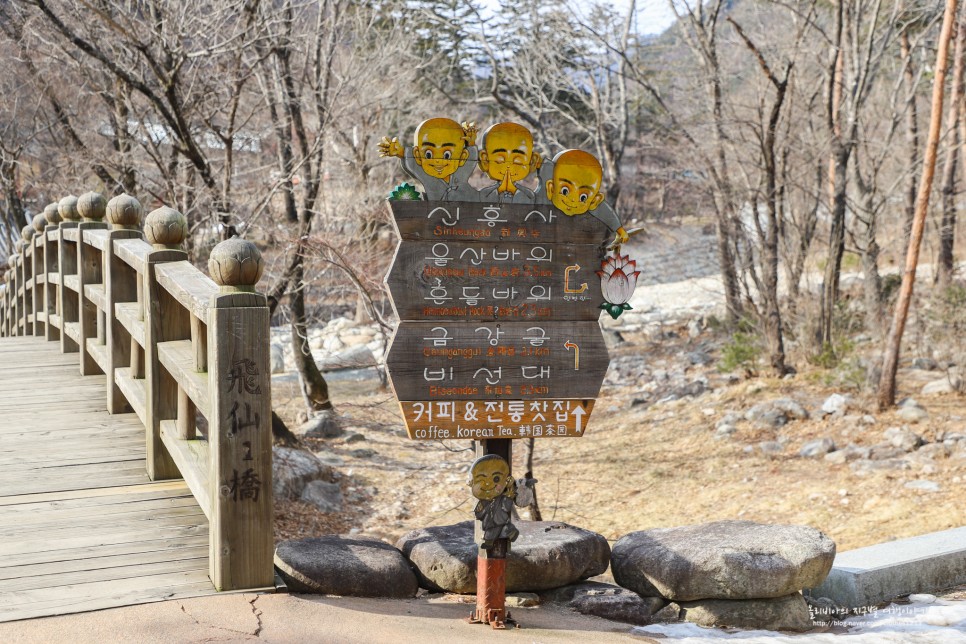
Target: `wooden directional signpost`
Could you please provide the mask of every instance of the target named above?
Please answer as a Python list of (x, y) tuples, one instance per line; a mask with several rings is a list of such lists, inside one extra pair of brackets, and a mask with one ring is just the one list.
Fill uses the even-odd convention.
[[(422, 185), (422, 195), (408, 184), (396, 188), (389, 202), (400, 242), (386, 280), (400, 321), (386, 358), (390, 381), (401, 406), (409, 436), (418, 440), (475, 439), (478, 447), (469, 482), (476, 504), (478, 556), (476, 610), (469, 621), (505, 628), (505, 558), (518, 532), (511, 522), (512, 505), (524, 505), (535, 481), (511, 478), (512, 438), (580, 437), (584, 435), (609, 362), (598, 319), (602, 308), (615, 318), (626, 309), (638, 275), (632, 260), (606, 248), (612, 239), (628, 240), (617, 216), (603, 200), (601, 165), (591, 154), (578, 150), (562, 150), (551, 161), (534, 152), (532, 134), (516, 123), (490, 125), (477, 148), (475, 125), (435, 117), (418, 125), (411, 148), (387, 137), (379, 145), (383, 155), (400, 157), (404, 169)], [(477, 191), (467, 181), (477, 165), (490, 184)], [(524, 182), (537, 173), (535, 192)]]
[(594, 217), (567, 217), (552, 207), (510, 204), (492, 206), (461, 202), (390, 201), (401, 240), (387, 280), (400, 323), (387, 357), (387, 366), (411, 438), (431, 440), (464, 438), (485, 439), (582, 436), (609, 363), (598, 321), (603, 296), (596, 272), (606, 252), (607, 228)]

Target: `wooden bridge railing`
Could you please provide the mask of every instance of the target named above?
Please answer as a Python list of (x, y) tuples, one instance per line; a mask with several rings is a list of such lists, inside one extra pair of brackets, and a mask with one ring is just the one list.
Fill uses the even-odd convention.
[(152, 480), (184, 478), (210, 522), (210, 578), (218, 590), (259, 588), (273, 586), (272, 459), (269, 347), (269, 313), (265, 297), (254, 290), (264, 265), (254, 244), (234, 238), (213, 248), (208, 265), (212, 280), (189, 263), (181, 245), (188, 231), (184, 215), (162, 206), (144, 218), (144, 234), (139, 230), (143, 209), (135, 198), (124, 194), (109, 201), (94, 192), (51, 204), (24, 229), (0, 289), (0, 336), (34, 335), (60, 343), (62, 352), (78, 352), (81, 375), (106, 374), (106, 405), (111, 414), (135, 412), (146, 428), (146, 471)]

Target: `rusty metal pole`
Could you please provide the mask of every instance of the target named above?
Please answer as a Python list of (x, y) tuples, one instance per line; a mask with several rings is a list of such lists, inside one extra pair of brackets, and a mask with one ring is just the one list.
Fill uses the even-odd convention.
[[(477, 581), (477, 598), (476, 609), (469, 621), (473, 623), (481, 623), (490, 624), (493, 629), (504, 629), (510, 616), (505, 608), (506, 570), (506, 559), (509, 549), (509, 540), (505, 538), (496, 539), (493, 547), (487, 550), (481, 547), (478, 552)], [(508, 439), (487, 439), (477, 442), (477, 457), (489, 454), (496, 454), (503, 458), (512, 469), (512, 441)], [(476, 521), (475, 526), (476, 539), (479, 544), (483, 541), (480, 523)]]

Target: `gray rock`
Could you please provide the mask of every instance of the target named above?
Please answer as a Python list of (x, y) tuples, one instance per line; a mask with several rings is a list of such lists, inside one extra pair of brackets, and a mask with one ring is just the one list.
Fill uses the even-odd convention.
[(534, 607), (540, 605), (540, 596), (534, 593), (518, 593), (505, 596), (505, 605), (507, 608)]
[(855, 472), (881, 470), (890, 471), (907, 470), (911, 468), (909, 461), (903, 458), (887, 458), (879, 460), (856, 460), (849, 465)]
[(364, 345), (356, 345), (332, 355), (325, 356), (320, 360), (315, 361), (318, 367), (322, 372), (344, 369), (357, 369), (375, 366), (377, 362), (371, 351)]
[(689, 363), (693, 365), (706, 365), (711, 363), (712, 359), (710, 355), (703, 351), (695, 351), (687, 354)]
[(885, 444), (878, 444), (871, 447), (868, 458), (874, 461), (879, 461), (900, 458), (906, 454), (905, 450), (892, 446), (890, 442)]
[(300, 436), (306, 436), (316, 438), (334, 438), (342, 435), (343, 431), (338, 421), (336, 414), (331, 410), (315, 412), (314, 416), (296, 428), (295, 433)]
[(928, 419), (928, 413), (922, 407), (916, 406), (904, 406), (899, 408), (897, 415), (904, 421), (915, 424)]
[(745, 418), (759, 426), (769, 428), (780, 428), (792, 419), (808, 419), (808, 413), (802, 405), (790, 398), (780, 398), (774, 400), (761, 403), (754, 406), (745, 413)]
[(346, 444), (351, 444), (359, 442), (363, 442), (367, 440), (363, 434), (359, 433), (353, 433), (346, 437), (345, 440)]
[(308, 483), (303, 490), (301, 495), (300, 500), (316, 507), (322, 512), (327, 513), (333, 513), (341, 511), (343, 506), (343, 497), (341, 487), (337, 484), (316, 480)]
[(681, 606), (675, 602), (670, 602), (660, 610), (654, 613), (651, 617), (651, 623), (668, 623), (680, 621)]
[(279, 446), (274, 446), (273, 451), (273, 493), (275, 498), (283, 500), (300, 498), (308, 483), (321, 479), (330, 480), (333, 475), (333, 470), (310, 452), (303, 450)]
[(932, 381), (923, 386), (920, 394), (927, 395), (932, 395), (949, 394), (954, 393), (960, 390), (962, 386), (962, 380), (956, 376), (951, 376)]
[(672, 528), (661, 528), (632, 533), (623, 537), (614, 545), (611, 560), (612, 572), (617, 583), (644, 596), (661, 596), (677, 601), (704, 599), (752, 599), (781, 597), (805, 588), (816, 587), (828, 575), (835, 553), (835, 543), (820, 531), (806, 526), (768, 525), (745, 521), (720, 521), (711, 523)]
[(810, 630), (813, 626), (808, 606), (800, 592), (772, 599), (721, 600), (706, 600), (690, 602), (681, 602), (681, 610), (684, 621), (698, 624), (707, 627), (732, 627), (750, 629), (805, 631)]
[(579, 582), (541, 591), (539, 593), (541, 601), (568, 604), (578, 593), (585, 593), (589, 591), (603, 591), (620, 589), (620, 587), (613, 584), (593, 581), (582, 581)]
[(904, 427), (890, 427), (884, 431), (883, 435), (886, 440), (894, 447), (905, 452), (912, 451), (924, 443), (921, 436)]
[(933, 371), (938, 369), (938, 365), (937, 361), (927, 357), (914, 358), (912, 362), (912, 368), (928, 371)]
[(569, 606), (578, 612), (588, 615), (592, 615), (606, 619), (639, 625), (645, 625), (651, 623), (651, 616), (665, 605), (666, 601), (659, 597), (643, 597), (625, 589), (619, 588), (607, 591), (578, 593), (571, 601)]
[(707, 386), (702, 380), (696, 380), (676, 388), (669, 394), (676, 399), (691, 396), (699, 396), (707, 391)]
[(350, 452), (351, 456), (358, 458), (371, 458), (377, 454), (376, 450), (369, 448), (361, 448), (359, 449), (355, 449)]
[(828, 397), (824, 402), (821, 409), (824, 414), (842, 414), (847, 410), (849, 401), (847, 397), (841, 394), (835, 393)]
[(869, 458), (872, 449), (866, 447), (862, 447), (851, 444), (843, 449), (834, 451), (824, 455), (824, 461), (834, 464), (842, 464), (859, 459)]
[(723, 425), (719, 425), (716, 430), (714, 436), (715, 439), (720, 439), (729, 437), (737, 432), (737, 428), (732, 425), (725, 424)]
[(835, 450), (835, 446), (834, 441), (830, 438), (827, 437), (806, 442), (799, 452), (799, 456), (807, 458), (817, 458)]
[[(603, 573), (607, 568), (610, 552), (606, 539), (599, 534), (559, 522), (533, 522), (520, 520), (513, 522), (521, 534), (511, 545), (506, 571), (506, 592), (534, 592), (562, 586)], [(460, 593), (476, 593), (477, 545), (474, 541), (472, 520), (452, 525), (426, 528), (413, 531), (400, 538), (396, 545), (415, 566), (421, 586), (430, 590)]]
[(275, 566), (291, 591), (298, 592), (367, 597), (412, 598), (418, 591), (417, 578), (404, 556), (393, 546), (374, 539), (354, 538), (328, 535), (321, 537), (280, 543), (275, 552)]
[(764, 441), (757, 444), (760, 451), (765, 455), (775, 456), (783, 453), (785, 448), (784, 444), (778, 441)]
[(271, 373), (285, 373), (284, 350), (282, 345), (277, 343), (270, 344)]
[(904, 484), (904, 488), (929, 492), (939, 492), (942, 488), (938, 483), (928, 480), (921, 479), (910, 481)]
[(721, 419), (717, 421), (716, 428), (719, 428), (724, 425), (734, 426), (743, 419), (742, 415), (736, 412), (727, 412)]
[(942, 443), (932, 443), (924, 445), (917, 451), (918, 455), (924, 458), (937, 459), (943, 459), (948, 457), (952, 451), (952, 447), (944, 442)]

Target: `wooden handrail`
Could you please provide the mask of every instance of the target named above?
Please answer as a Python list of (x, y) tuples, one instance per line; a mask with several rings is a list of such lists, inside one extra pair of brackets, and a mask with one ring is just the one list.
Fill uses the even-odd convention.
[[(183, 215), (169, 208), (159, 208), (144, 218), (144, 233), (140, 229), (142, 210), (136, 199), (124, 194), (108, 202), (96, 192), (78, 198), (71, 196), (47, 207), (24, 231), (0, 286), (0, 336), (40, 336), (60, 343), (63, 353), (78, 352), (80, 374), (106, 374), (106, 401), (109, 413), (136, 413), (145, 426), (146, 469), (151, 479), (184, 478), (210, 522), (210, 579), (219, 590), (264, 588), (273, 585), (272, 478), (269, 319), (266, 297), (253, 291), (264, 266), (255, 245), (237, 238), (220, 243), (210, 252), (210, 278), (189, 263), (181, 245), (188, 231)], [(198, 415), (207, 421), (207, 431), (198, 431)]]

